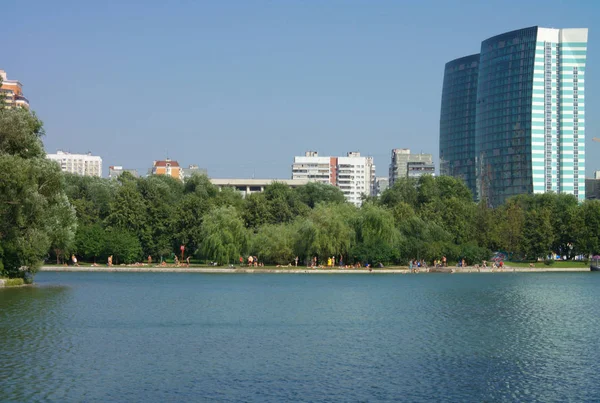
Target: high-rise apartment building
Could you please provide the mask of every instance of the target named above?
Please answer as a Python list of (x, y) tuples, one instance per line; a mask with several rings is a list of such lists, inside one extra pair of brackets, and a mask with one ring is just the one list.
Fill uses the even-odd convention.
[(374, 194), (375, 172), (375, 168), (372, 157), (361, 157), (360, 152), (349, 152), (346, 157), (338, 157), (337, 174), (337, 186), (344, 194), (347, 200), (352, 203), (359, 206), (362, 204), (362, 195), (370, 196)]
[(298, 156), (294, 157), (294, 162), (292, 166), (292, 179), (306, 179), (327, 184), (336, 185), (336, 181), (337, 157), (327, 157), (319, 156), (317, 151), (307, 151), (304, 156)]
[(8, 80), (6, 72), (4, 70), (0, 70), (0, 76), (2, 79), (2, 84), (0, 88), (0, 92), (4, 95), (5, 100), (4, 101), (7, 107), (13, 107), (17, 106), (29, 109), (29, 103), (28, 99), (23, 96), (22, 85), (18, 80)]
[[(391, 155), (391, 162), (389, 168), (389, 186), (392, 187), (398, 178), (417, 177), (426, 174), (435, 174), (435, 168), (431, 154), (411, 154), (410, 149), (403, 148), (405, 149), (393, 149)], [(409, 163), (411, 167), (409, 176)]]
[(92, 155), (90, 151), (86, 154), (74, 154), (60, 150), (58, 150), (56, 154), (47, 154), (47, 158), (57, 162), (60, 166), (62, 171), (83, 176), (91, 176), (102, 177), (102, 157)]
[[(464, 72), (465, 68), (475, 69), (476, 55), (455, 60), (446, 65), (440, 123), (440, 141), (441, 171), (446, 174), (463, 177), (471, 187), (470, 177), (457, 168), (462, 162), (474, 160), (476, 181), (475, 186), (476, 198), (494, 205), (502, 204), (507, 198), (517, 194), (553, 192), (574, 194), (580, 200), (585, 199), (585, 81), (588, 29), (557, 29), (530, 27), (498, 35), (482, 42), (477, 67), (477, 98), (472, 98), (472, 78), (476, 72)], [(453, 148), (453, 138), (470, 140), (471, 132), (453, 128), (464, 123), (471, 128), (473, 109), (475, 113), (475, 149), (460, 157)], [(457, 93), (464, 90), (464, 83), (453, 81), (460, 74), (471, 79), (468, 92), (464, 97)], [(454, 63), (460, 67), (462, 59), (468, 59), (461, 74), (450, 68)]]
[(292, 179), (297, 180), (305, 180), (333, 185), (338, 187), (344, 194), (347, 200), (357, 205), (362, 203), (361, 198), (363, 194), (368, 196), (373, 194), (374, 190), (375, 176), (375, 168), (372, 157), (363, 157), (357, 152), (349, 152), (346, 157), (319, 156), (316, 151), (309, 151), (303, 156), (298, 156), (294, 157), (294, 162), (292, 166)]

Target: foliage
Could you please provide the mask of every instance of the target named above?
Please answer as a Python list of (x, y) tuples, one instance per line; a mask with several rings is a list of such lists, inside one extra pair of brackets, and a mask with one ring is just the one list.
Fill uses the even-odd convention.
[(262, 263), (269, 264), (287, 265), (294, 261), (295, 255), (294, 247), (297, 239), (297, 225), (283, 224), (267, 224), (262, 226), (258, 229), (257, 233), (253, 235), (251, 239), (250, 254), (257, 256)]
[(204, 217), (201, 229), (201, 246), (202, 252), (205, 256), (221, 265), (235, 262), (239, 257), (243, 255), (247, 247), (248, 239), (247, 231), (239, 214), (232, 206), (221, 206), (210, 210)]
[(104, 256), (113, 256), (113, 264), (119, 264), (123, 263), (128, 264), (141, 261), (142, 255), (142, 247), (137, 237), (132, 233), (126, 230), (120, 229), (110, 229), (106, 231)]
[(10, 278), (4, 280), (4, 286), (6, 287), (10, 287), (21, 286), (25, 284), (25, 282), (23, 278)]

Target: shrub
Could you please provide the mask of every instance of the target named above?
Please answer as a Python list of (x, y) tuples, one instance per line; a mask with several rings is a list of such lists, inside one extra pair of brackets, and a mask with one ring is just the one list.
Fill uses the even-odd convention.
[(546, 259), (545, 258), (544, 263), (546, 266), (550, 266), (554, 264), (555, 261), (552, 259)]
[(6, 279), (5, 282), (5, 286), (7, 287), (16, 286), (20, 286), (24, 284), (24, 280), (21, 278), (13, 278), (9, 279)]

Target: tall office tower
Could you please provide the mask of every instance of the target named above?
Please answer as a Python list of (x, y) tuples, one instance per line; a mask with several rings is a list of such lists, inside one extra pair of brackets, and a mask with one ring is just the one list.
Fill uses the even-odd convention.
[(98, 156), (94, 156), (89, 152), (86, 154), (74, 154), (58, 150), (56, 154), (47, 154), (47, 158), (57, 162), (60, 166), (62, 171), (83, 176), (91, 176), (102, 177), (102, 158)]
[(392, 149), (391, 162), (389, 168), (389, 187), (392, 187), (398, 178), (417, 177), (425, 174), (429, 174), (433, 175), (435, 172), (432, 156), (431, 154), (411, 154), (409, 149)]
[(440, 124), (440, 137), (439, 141), (440, 159), (440, 174), (461, 178), (475, 197), (476, 193), (475, 136), (477, 85), (480, 54), (475, 54), (448, 62), (445, 67), (442, 96)]
[(375, 182), (375, 168), (372, 157), (361, 157), (359, 152), (349, 152), (346, 157), (319, 156), (316, 151), (305, 152), (305, 156), (298, 156), (294, 157), (294, 162), (292, 166), (292, 179), (297, 180), (305, 180), (330, 184), (338, 187), (344, 194), (347, 200), (357, 205), (362, 203), (361, 197), (363, 194), (369, 196), (373, 194)]
[(2, 79), (2, 84), (0, 88), (0, 92), (5, 96), (5, 102), (6, 106), (10, 108), (15, 106), (22, 107), (29, 110), (29, 101), (23, 95), (22, 88), (22, 84), (17, 80), (8, 80), (6, 72), (4, 70), (0, 70), (0, 76)]
[[(530, 27), (495, 36), (482, 42), (480, 52), (476, 101), (475, 138), (476, 195), (479, 200), (485, 200), (492, 206), (501, 204), (509, 197), (520, 194), (553, 192), (574, 194), (579, 200), (585, 199), (585, 95), (584, 91), (587, 44), (587, 29), (557, 29)], [(440, 155), (448, 155), (448, 144), (443, 145), (440, 137)], [(471, 98), (464, 100), (466, 109), (473, 108)], [(447, 124), (447, 118), (442, 114), (440, 127)]]

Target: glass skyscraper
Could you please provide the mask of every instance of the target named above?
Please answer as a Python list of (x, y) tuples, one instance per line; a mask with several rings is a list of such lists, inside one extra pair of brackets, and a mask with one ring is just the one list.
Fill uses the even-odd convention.
[(477, 84), (478, 78), (480, 54), (476, 54), (451, 61), (446, 64), (443, 85), (440, 127), (440, 174), (462, 178), (475, 197), (476, 193), (475, 137)]
[[(456, 87), (462, 88), (456, 72), (449, 65), (478, 55), (455, 60), (446, 65), (440, 125), (440, 141), (441, 173), (463, 177), (475, 193), (477, 199), (496, 205), (503, 203), (508, 197), (519, 194), (553, 192), (574, 194), (580, 201), (585, 198), (585, 67), (587, 47), (587, 29), (554, 29), (531, 27), (494, 36), (482, 42), (478, 62), (476, 98), (452, 95), (460, 92)], [(460, 171), (453, 167), (461, 164), (472, 160), (475, 168), (475, 185)], [(466, 146), (468, 157), (458, 152), (453, 142), (463, 138), (467, 142), (474, 137), (474, 148)], [(464, 123), (472, 123), (472, 110), (475, 109), (475, 131), (456, 129), (461, 112)], [(464, 70), (463, 75), (474, 75)], [(461, 99), (466, 105), (460, 105)]]

